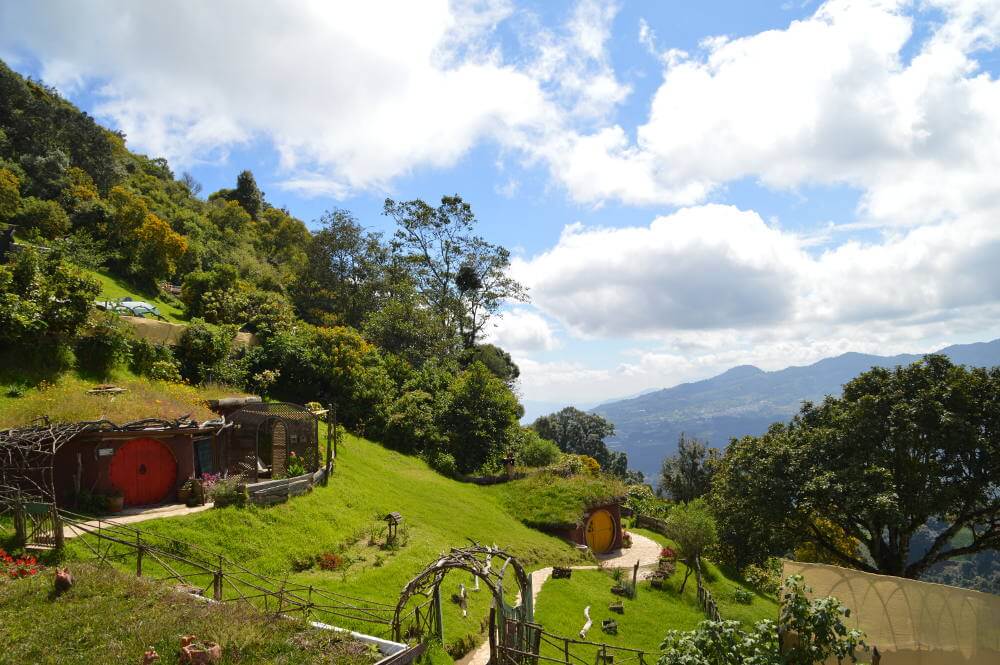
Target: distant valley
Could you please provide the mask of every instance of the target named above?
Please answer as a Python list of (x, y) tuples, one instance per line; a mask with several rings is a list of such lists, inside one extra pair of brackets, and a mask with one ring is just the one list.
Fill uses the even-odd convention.
[[(602, 404), (591, 410), (614, 423), (617, 435), (608, 444), (627, 453), (630, 467), (644, 473), (650, 481), (654, 480), (663, 457), (674, 452), (678, 437), (682, 432), (708, 441), (711, 446), (723, 448), (732, 437), (763, 433), (772, 422), (789, 420), (805, 400), (819, 401), (827, 394), (839, 394), (842, 385), (862, 372), (874, 366), (889, 367), (911, 363), (923, 356), (916, 354), (882, 356), (857, 353), (847, 353), (836, 357), (824, 359), (810, 365), (768, 372), (749, 365), (735, 367), (715, 377), (651, 392), (632, 398)], [(973, 366), (1000, 366), (1000, 339), (989, 342), (950, 346), (937, 351), (950, 357), (953, 362)]]

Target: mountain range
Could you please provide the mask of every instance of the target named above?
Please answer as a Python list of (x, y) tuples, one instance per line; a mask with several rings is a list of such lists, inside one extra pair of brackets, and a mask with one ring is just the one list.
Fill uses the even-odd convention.
[[(655, 479), (663, 458), (675, 452), (678, 438), (681, 433), (704, 440), (714, 447), (725, 447), (732, 437), (763, 434), (772, 422), (789, 420), (806, 400), (818, 401), (829, 394), (839, 394), (844, 383), (872, 367), (892, 367), (909, 364), (920, 359), (923, 355), (911, 354), (880, 356), (852, 352), (819, 361), (808, 366), (795, 366), (775, 371), (765, 371), (750, 365), (736, 366), (717, 376), (599, 405), (591, 410), (615, 424), (616, 436), (608, 441), (609, 446), (628, 453), (629, 467), (640, 471), (651, 481)], [(988, 342), (949, 346), (936, 352), (946, 355), (955, 363), (973, 366), (1000, 366), (1000, 339)]]

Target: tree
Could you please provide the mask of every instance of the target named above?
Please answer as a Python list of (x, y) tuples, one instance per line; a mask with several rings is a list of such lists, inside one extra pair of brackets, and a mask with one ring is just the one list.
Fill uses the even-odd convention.
[(14, 216), (21, 204), (20, 189), (20, 180), (14, 172), (5, 168), (0, 168), (0, 222), (5, 222)]
[(0, 348), (47, 350), (53, 346), (65, 346), (74, 340), (81, 328), (86, 322), (94, 300), (100, 292), (100, 285), (63, 260), (55, 251), (43, 257), (32, 249), (17, 253), (9, 264), (0, 266)]
[(446, 431), (449, 438), (449, 450), (455, 458), (460, 472), (470, 473), (479, 469), (488, 463), (498, 461), (505, 452), (511, 438), (511, 430), (516, 427), (520, 409), (518, 402), (505, 383), (496, 377), (482, 363), (476, 362), (456, 377), (448, 388), (447, 406), (442, 416), (442, 430)]
[[(955, 366), (945, 356), (931, 355), (909, 366), (892, 369), (873, 368), (846, 384), (841, 397), (828, 397), (820, 404), (805, 403), (789, 426), (774, 426), (765, 437), (748, 437), (731, 445), (721, 466), (720, 490), (713, 500), (735, 521), (752, 522), (756, 528), (776, 535), (773, 542), (757, 542), (769, 552), (755, 552), (756, 558), (800, 542), (789, 536), (802, 532), (841, 563), (866, 571), (915, 578), (936, 563), (1000, 546), (1000, 368), (986, 369)], [(915, 533), (934, 518), (946, 524), (926, 551), (915, 557), (910, 545)], [(849, 551), (825, 532), (823, 519), (867, 548), (871, 561)]]
[(245, 170), (238, 175), (236, 189), (232, 191), (230, 200), (234, 201), (240, 205), (254, 220), (258, 219), (262, 210), (264, 203), (264, 196), (259, 188), (251, 171)]
[(680, 589), (681, 594), (693, 569), (700, 565), (699, 561), (705, 550), (718, 542), (718, 538), (715, 519), (706, 502), (702, 499), (695, 499), (688, 503), (674, 506), (665, 520), (665, 534), (676, 543), (683, 559), (687, 562), (687, 570)]
[(601, 467), (607, 472), (622, 478), (636, 479), (628, 473), (626, 453), (609, 450), (605, 442), (606, 438), (614, 435), (614, 425), (599, 415), (587, 413), (573, 407), (566, 407), (558, 412), (538, 418), (532, 426), (542, 437), (555, 441), (561, 450), (566, 453), (587, 455), (597, 460)]
[(471, 348), (480, 336), (486, 324), (505, 300), (527, 302), (527, 289), (506, 274), (510, 264), (510, 256), (507, 250), (472, 234), (476, 219), (470, 206), (459, 195), (442, 197), (441, 205), (435, 209), (420, 199), (403, 202), (386, 199), (383, 212), (397, 223), (394, 248), (409, 267), (416, 288), (446, 326), (456, 330), (466, 348)]
[(706, 443), (697, 439), (688, 437), (682, 432), (678, 441), (677, 453), (664, 459), (661, 467), (659, 489), (660, 493), (668, 493), (673, 500), (685, 503), (707, 494), (710, 488), (713, 471), (713, 463), (718, 457), (717, 451), (708, 447)]
[(293, 299), (302, 317), (314, 323), (331, 323), (360, 327), (367, 316), (378, 311), (382, 302), (393, 294), (389, 250), (383, 246), (379, 235), (366, 233), (351, 213), (342, 209), (326, 212), (321, 218), (322, 228), (315, 233), (306, 251), (306, 262), (293, 289)]
[(492, 373), (513, 388), (520, 374), (520, 370), (508, 352), (493, 344), (477, 344), (464, 350), (461, 356), (461, 362), (464, 366), (476, 362), (482, 362)]
[(46, 239), (55, 239), (63, 236), (70, 230), (70, 220), (66, 213), (56, 201), (44, 200), (33, 197), (28, 197), (22, 200), (20, 208), (12, 220), (14, 224), (28, 233), (35, 233), (39, 236)]

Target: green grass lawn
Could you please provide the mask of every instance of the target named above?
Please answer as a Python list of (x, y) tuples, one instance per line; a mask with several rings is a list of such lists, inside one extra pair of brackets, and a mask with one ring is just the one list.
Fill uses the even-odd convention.
[[(702, 558), (702, 567), (704, 582), (715, 600), (723, 619), (741, 621), (746, 627), (764, 619), (778, 620), (779, 608), (776, 599), (760, 594), (748, 585), (737, 580), (731, 571), (725, 571), (710, 561)], [(672, 542), (661, 534), (650, 530), (630, 527), (629, 531), (649, 537), (663, 546), (677, 547)], [(684, 592), (685, 599), (696, 603), (697, 595), (694, 577), (692, 573)], [(739, 587), (753, 594), (751, 603), (747, 605), (736, 602), (734, 594)], [(667, 582), (679, 588), (686, 566), (678, 562), (676, 574)]]
[[(635, 599), (621, 598), (609, 592), (614, 582), (609, 572), (598, 570), (574, 570), (570, 579), (550, 579), (544, 586), (536, 603), (536, 621), (543, 625), (546, 632), (565, 637), (580, 639), (578, 634), (585, 621), (583, 610), (589, 605), (593, 625), (585, 640), (638, 649), (655, 654), (666, 632), (671, 629), (690, 630), (705, 618), (696, 601), (685, 591), (684, 597), (679, 597), (674, 588), (667, 590), (652, 589), (649, 582), (639, 582)], [(601, 631), (601, 620), (613, 617), (618, 623), (618, 635), (609, 635)], [(595, 662), (594, 649), (576, 645), (571, 651), (589, 662)], [(608, 604), (619, 600), (624, 604), (624, 614), (620, 615), (609, 610)], [(542, 653), (551, 652), (554, 648), (548, 644)]]
[[(437, 474), (416, 458), (405, 456), (349, 434), (343, 441), (335, 472), (328, 487), (319, 487), (310, 494), (272, 508), (222, 508), (180, 518), (160, 519), (140, 524), (143, 531), (173, 537), (219, 552), (257, 572), (301, 584), (395, 604), (404, 585), (448, 548), (468, 545), (469, 539), (510, 549), (528, 569), (545, 565), (582, 563), (582, 556), (565, 542), (527, 527), (506, 512), (495, 494), (475, 485), (456, 482)], [(489, 592), (469, 593), (468, 618), (461, 617), (458, 606), (448, 601), (460, 583), (471, 584), (470, 576), (455, 571), (446, 577), (442, 588), (446, 645), (473, 644), (482, 633), (490, 602)], [(397, 551), (387, 551), (368, 544), (374, 528), (377, 540), (382, 540), (380, 518), (392, 510), (403, 514), (409, 542)], [(314, 568), (295, 573), (294, 562), (327, 552), (339, 553), (347, 563), (337, 572)], [(68, 549), (71, 556), (84, 556), (87, 550), (72, 540)], [(355, 625), (357, 629), (375, 631), (377, 626)]]
[(128, 297), (134, 300), (141, 300), (156, 305), (159, 310), (166, 320), (175, 323), (185, 323), (183, 307), (178, 303), (167, 300), (157, 293), (147, 293), (136, 288), (121, 278), (104, 271), (95, 271), (80, 268), (86, 273), (100, 282), (102, 290), (100, 300), (115, 300)]
[(336, 633), (310, 628), (303, 621), (273, 619), (234, 604), (213, 605), (172, 591), (169, 587), (128, 576), (109, 567), (74, 565), (75, 586), (57, 599), (52, 594), (54, 572), (49, 569), (32, 578), (0, 582), (0, 664), (49, 663), (60, 665), (126, 663), (139, 663), (146, 648), (155, 647), (162, 665), (178, 663), (179, 637), (190, 633), (223, 646), (223, 663), (244, 665), (325, 663), (343, 665), (369, 665), (379, 658), (365, 643), (345, 639)]

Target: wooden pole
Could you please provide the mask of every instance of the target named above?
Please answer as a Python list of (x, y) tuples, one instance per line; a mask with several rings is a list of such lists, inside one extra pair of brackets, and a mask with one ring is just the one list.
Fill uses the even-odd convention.
[(339, 457), (338, 445), (339, 441), (338, 422), (336, 406), (332, 404), (330, 406), (331, 421), (332, 420), (331, 426), (333, 430), (333, 444), (334, 458)]
[(328, 484), (330, 475), (332, 470), (333, 458), (332, 442), (334, 437), (333, 430), (332, 419), (331, 415), (333, 406), (329, 404), (327, 414), (327, 426), (326, 449), (326, 474), (324, 480), (324, 485)]
[(142, 570), (143, 548), (141, 544), (141, 533), (137, 531), (136, 536), (137, 559), (136, 562), (136, 573), (137, 577), (142, 577)]
[(216, 601), (222, 601), (223, 591), (223, 570), (222, 555), (219, 555), (219, 566), (217, 571), (214, 576), (214, 583), (213, 596)]
[(634, 600), (637, 592), (637, 576), (639, 565), (639, 561), (637, 560), (634, 567), (631, 591), (631, 596)]

